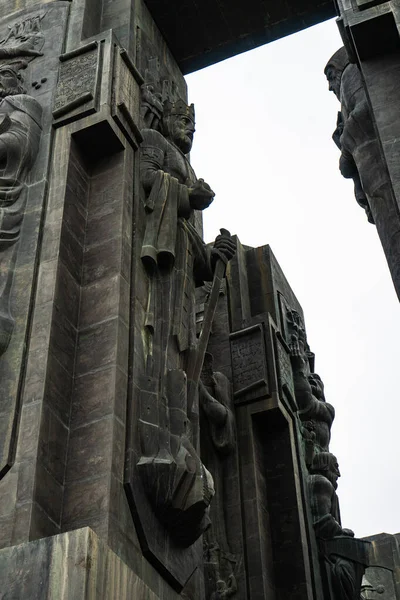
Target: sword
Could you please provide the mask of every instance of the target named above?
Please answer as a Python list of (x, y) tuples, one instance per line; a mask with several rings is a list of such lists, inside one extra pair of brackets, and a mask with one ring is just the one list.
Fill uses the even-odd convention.
[[(214, 318), (220, 292), (221, 284), (225, 276), (226, 266), (226, 262), (222, 256), (217, 259), (214, 271), (213, 281), (206, 308), (203, 322), (199, 338), (198, 345), (194, 353), (193, 361), (189, 360), (189, 366), (192, 362), (192, 368), (188, 367), (188, 381), (189, 385), (188, 394), (188, 414), (191, 415), (195, 391), (199, 382), (201, 372)], [(224, 229), (220, 229), (220, 234), (226, 237), (231, 237), (230, 231)]]

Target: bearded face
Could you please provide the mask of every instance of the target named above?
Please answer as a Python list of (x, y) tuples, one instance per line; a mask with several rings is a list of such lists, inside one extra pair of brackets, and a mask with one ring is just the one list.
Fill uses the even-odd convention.
[(172, 141), (181, 151), (185, 155), (189, 153), (192, 147), (195, 125), (193, 120), (189, 117), (185, 115), (170, 115), (165, 121), (167, 132), (166, 130), (167, 135)]
[(341, 475), (339, 470), (339, 466), (337, 460), (335, 456), (331, 455), (329, 467), (325, 474), (325, 475), (332, 484), (336, 490), (338, 486), (337, 481), (338, 479)]
[(340, 102), (340, 94), (341, 78), (342, 72), (332, 66), (328, 66), (325, 72), (329, 85), (329, 91), (333, 92)]
[(317, 374), (313, 373), (311, 373), (308, 378), (312, 391), (313, 394), (318, 400), (325, 401), (324, 392), (324, 386), (320, 378)]
[(8, 96), (11, 96), (19, 94), (26, 92), (24, 91), (22, 83), (22, 79), (20, 75), (17, 71), (12, 68), (8, 66), (0, 67), (0, 98), (3, 99)]

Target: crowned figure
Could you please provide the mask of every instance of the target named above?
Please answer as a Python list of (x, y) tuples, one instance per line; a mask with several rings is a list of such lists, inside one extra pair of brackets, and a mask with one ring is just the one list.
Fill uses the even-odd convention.
[(28, 62), (41, 54), (37, 49), (33, 50), (34, 43), (29, 40), (18, 45), (15, 39), (13, 45), (0, 44), (0, 354), (5, 352), (9, 344), (14, 328), (14, 319), (11, 313), (10, 301), (14, 270), (17, 254), (17, 243), (19, 239), (27, 200), (27, 190), (28, 176), (37, 158), (42, 131), (42, 108), (36, 99), (26, 94), (23, 83), (22, 71), (27, 68)]
[[(165, 101), (159, 130), (144, 128), (140, 168), (144, 203), (147, 216), (141, 254), (141, 258), (148, 276), (148, 299), (144, 326), (146, 343), (147, 372), (142, 384), (142, 412), (146, 417), (139, 420), (141, 455), (138, 465), (147, 494), (156, 513), (177, 540), (184, 545), (191, 545), (208, 526), (208, 506), (214, 493), (212, 477), (199, 459), (198, 436), (198, 391), (190, 380), (191, 367), (198, 358), (195, 319), (195, 287), (212, 279), (217, 260), (229, 261), (235, 251), (235, 244), (229, 235), (218, 235), (213, 248), (206, 246), (195, 226), (195, 211), (202, 211), (210, 205), (214, 198), (214, 192), (203, 179), (197, 179), (187, 157), (191, 149), (195, 127), (194, 107), (180, 99), (175, 102)], [(145, 406), (149, 406), (149, 397), (155, 405), (145, 413)]]

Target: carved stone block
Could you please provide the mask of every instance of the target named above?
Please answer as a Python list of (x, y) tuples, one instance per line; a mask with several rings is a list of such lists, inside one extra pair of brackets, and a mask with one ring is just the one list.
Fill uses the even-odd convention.
[(358, 7), (362, 10), (375, 6), (382, 4), (383, 3), (387, 1), (385, 0), (356, 0), (357, 4)]
[(97, 110), (98, 94), (100, 81), (101, 53), (101, 44), (95, 41), (89, 44), (61, 56), (60, 59), (61, 63), (53, 113), (56, 125), (61, 125), (90, 114)]
[(293, 375), (288, 345), (284, 341), (279, 332), (275, 336), (275, 347), (278, 376), (279, 385), (281, 394), (284, 394), (290, 402), (294, 410), (297, 410), (293, 380)]
[(269, 395), (268, 375), (263, 327), (260, 323), (251, 327), (232, 333), (230, 337), (232, 365), (234, 392), (235, 402), (240, 404), (264, 397)]
[[(149, 600), (157, 600), (158, 596), (148, 588), (138, 574), (130, 569), (92, 530), (86, 527), (82, 529), (0, 550), (0, 588), (6, 591), (2, 598), (56, 598), (60, 600), (91, 600), (103, 598), (141, 598)], [(56, 563), (58, 568), (51, 568)]]

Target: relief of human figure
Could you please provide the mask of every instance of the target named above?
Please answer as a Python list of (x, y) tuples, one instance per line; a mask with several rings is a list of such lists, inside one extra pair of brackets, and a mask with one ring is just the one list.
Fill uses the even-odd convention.
[(213, 369), (213, 356), (207, 352), (204, 362), (199, 392), (201, 415), (201, 451), (202, 459), (214, 478), (215, 494), (211, 508), (211, 527), (207, 530), (203, 539), (204, 543), (204, 561), (207, 598), (215, 599), (220, 598), (229, 598), (234, 596), (238, 588), (236, 579), (240, 565), (240, 560), (232, 552), (232, 542), (230, 534), (233, 516), (229, 514), (229, 507), (232, 501), (232, 496), (235, 492), (233, 483), (237, 467), (234, 450), (236, 446), (236, 433), (232, 389), (231, 382), (224, 374)]
[(315, 455), (313, 461), (308, 480), (312, 515), (314, 530), (325, 565), (332, 590), (334, 594), (334, 600), (360, 600), (361, 584), (365, 569), (368, 565), (367, 550), (368, 542), (354, 538), (354, 531), (341, 527), (338, 498), (336, 493), (337, 485), (337, 480), (340, 475), (339, 467), (335, 456), (328, 452), (322, 452)]
[(0, 224), (0, 354), (4, 353), (10, 341), (14, 327), (14, 320), (11, 313), (10, 296), (17, 253), (17, 245), (20, 235), (27, 198), (26, 186), (28, 175), (34, 164), (38, 155), (42, 129), (41, 123), (42, 109), (39, 103), (33, 98), (27, 95), (24, 89), (20, 70), (27, 65), (17, 60), (14, 64), (0, 63)]
[(148, 298), (143, 334), (147, 359), (147, 372), (142, 381), (141, 405), (144, 413), (150, 397), (154, 409), (152, 418), (140, 417), (141, 455), (138, 466), (148, 497), (156, 513), (180, 544), (189, 545), (209, 526), (208, 507), (214, 492), (212, 478), (200, 460), (198, 450), (198, 390), (190, 379), (193, 362), (196, 358), (197, 346), (195, 319), (195, 287), (211, 279), (218, 260), (228, 261), (235, 253), (235, 245), (229, 235), (218, 236), (212, 248), (206, 246), (195, 227), (194, 211), (206, 209), (214, 199), (214, 193), (204, 179), (197, 179), (187, 157), (191, 149), (195, 129), (193, 105), (189, 106), (182, 100), (164, 103), (161, 130), (147, 129), (142, 130), (141, 162), (140, 171), (147, 217), (141, 256), (148, 278)]
[(319, 375), (311, 371), (308, 356), (308, 346), (304, 329), (300, 316), (294, 311), (290, 312), (290, 347), (294, 386), (298, 410), (298, 415), (302, 424), (306, 448), (310, 450), (306, 454), (306, 464), (310, 465), (315, 453), (328, 451), (331, 434), (331, 428), (335, 415), (334, 407), (325, 400), (323, 383)]
[(380, 146), (376, 133), (362, 79), (361, 73), (357, 65), (350, 63), (345, 48), (341, 48), (329, 60), (324, 71), (329, 84), (329, 90), (333, 92), (341, 104), (337, 128), (333, 136), (335, 143), (339, 146), (341, 153), (339, 164), (340, 171), (344, 177), (354, 179), (356, 201), (365, 209), (369, 222), (374, 223), (374, 207), (379, 207), (379, 204), (392, 195), (390, 180), (386, 166), (382, 158)]

